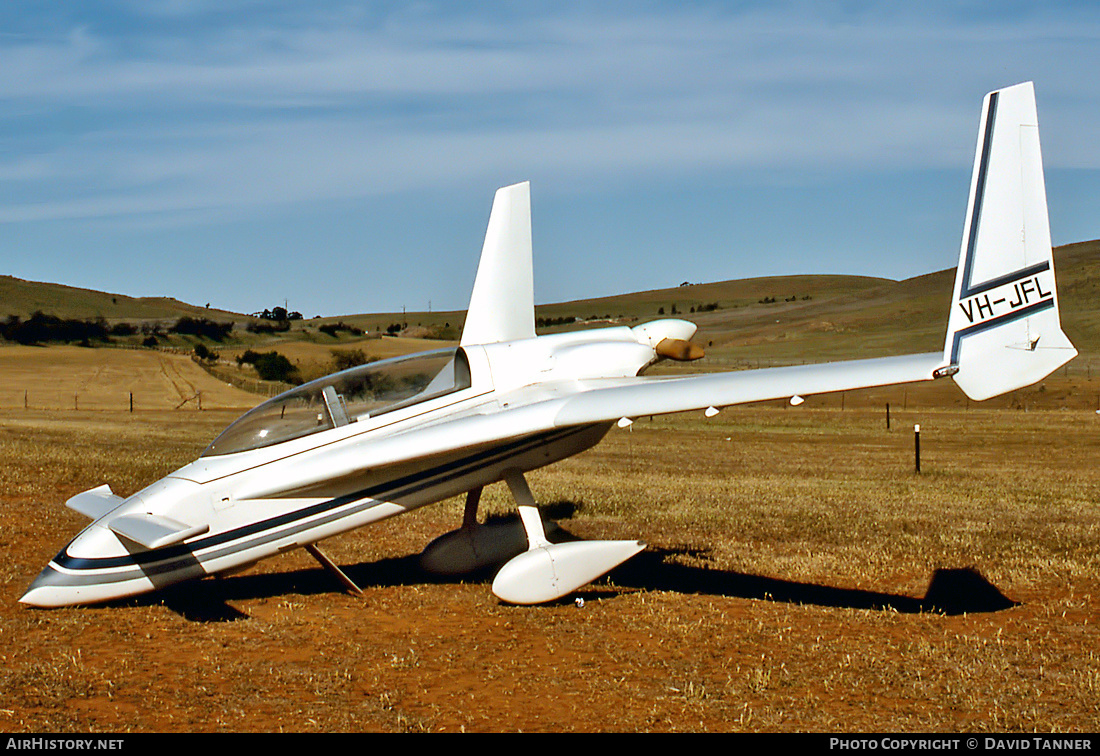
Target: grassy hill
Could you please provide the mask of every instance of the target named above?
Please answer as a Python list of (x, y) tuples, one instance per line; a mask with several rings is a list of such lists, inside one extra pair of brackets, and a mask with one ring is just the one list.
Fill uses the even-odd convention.
[[(645, 320), (661, 317), (656, 308), (663, 307), (667, 317), (674, 302), (678, 315), (699, 324), (696, 340), (708, 348), (707, 364), (715, 368), (743, 365), (807, 362), (942, 350), (955, 269), (951, 268), (901, 281), (851, 276), (794, 276), (750, 279), (697, 285), (537, 307), (538, 316), (609, 314), (616, 321)], [(1055, 250), (1055, 265), (1058, 275), (1060, 304), (1064, 329), (1086, 359), (1100, 352), (1100, 240), (1062, 246)], [(691, 313), (689, 308), (717, 301), (720, 310)]]
[[(939, 350), (942, 346), (955, 269), (948, 269), (901, 281), (859, 276), (819, 275), (768, 277), (701, 284), (537, 306), (536, 317), (553, 325), (538, 328), (540, 333), (612, 325), (630, 325), (663, 317), (682, 317), (700, 325), (696, 340), (707, 346), (710, 367), (814, 361)], [(305, 359), (320, 358), (332, 348), (358, 348), (396, 324), (407, 326), (400, 340), (374, 345), (368, 352), (386, 353), (430, 347), (459, 337), (464, 312), (373, 313), (293, 322), (289, 331), (273, 334), (251, 334), (243, 326), (256, 320), (246, 315), (204, 308), (165, 298), (137, 298), (0, 276), (0, 318), (13, 314), (25, 317), (37, 310), (67, 318), (106, 318), (109, 322), (172, 321), (185, 316), (238, 323), (231, 338), (220, 347), (232, 351), (248, 347), (283, 348)], [(1055, 250), (1063, 324), (1068, 335), (1085, 357), (1100, 353), (1100, 240), (1062, 246)], [(319, 329), (338, 322), (362, 330), (360, 334), (346, 329), (333, 336)], [(196, 337), (173, 337), (186, 349)]]
[(253, 320), (246, 315), (192, 305), (166, 297), (146, 297), (138, 298), (52, 283), (34, 282), (0, 274), (0, 319), (15, 315), (25, 319), (37, 311), (62, 318), (91, 319), (102, 317), (112, 323), (123, 321), (176, 320), (181, 316), (202, 317), (222, 321), (246, 322)]

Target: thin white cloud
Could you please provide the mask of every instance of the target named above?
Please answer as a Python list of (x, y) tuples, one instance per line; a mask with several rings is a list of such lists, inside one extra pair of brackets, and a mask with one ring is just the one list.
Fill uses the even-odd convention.
[(1047, 166), (1100, 169), (1100, 142), (1086, 125), (1100, 121), (1100, 11), (1087, 4), (1003, 10), (996, 6), (861, 4), (859, 11), (817, 3), (650, 3), (631, 7), (591, 4), (257, 3), (160, 0), (96, 4), (22, 4), (0, 41), (0, 224), (112, 218), (146, 228), (249, 217), (276, 209), (529, 178), (593, 198), (607, 185), (715, 180), (727, 186), (781, 181), (814, 183), (823, 173), (876, 174), (923, 169), (969, 170), (981, 94), (1028, 78), (1037, 81)]

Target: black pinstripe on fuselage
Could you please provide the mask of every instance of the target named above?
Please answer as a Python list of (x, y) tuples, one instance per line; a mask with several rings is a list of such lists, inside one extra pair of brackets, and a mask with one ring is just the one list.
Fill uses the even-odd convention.
[[(433, 488), (445, 486), (484, 467), (498, 466), (514, 458), (595, 430), (599, 425), (585, 425), (553, 430), (518, 439), (429, 467), (423, 470), (284, 514), (183, 544), (121, 556), (93, 558), (72, 557), (63, 549), (52, 561), (52, 566), (64, 568), (65, 584), (116, 582), (171, 573), (202, 561), (206, 561), (288, 537), (358, 513), (386, 502), (395, 502)], [(106, 573), (98, 571), (112, 569), (117, 572)], [(79, 581), (75, 573), (85, 573)]]

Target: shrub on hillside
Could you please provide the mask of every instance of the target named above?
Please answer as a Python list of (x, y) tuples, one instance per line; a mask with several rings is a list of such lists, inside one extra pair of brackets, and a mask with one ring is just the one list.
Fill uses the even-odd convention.
[(234, 325), (232, 322), (218, 323), (205, 318), (194, 318), (187, 316), (183, 316), (169, 330), (173, 333), (198, 336), (216, 341), (223, 341), (232, 330)]
[(105, 342), (109, 341), (109, 328), (104, 318), (93, 320), (64, 319), (37, 311), (30, 318), (24, 321), (18, 315), (10, 315), (0, 327), (0, 334), (4, 339), (27, 345), (50, 342), (79, 343), (89, 346), (91, 340)]
[(205, 344), (200, 343), (195, 345), (194, 349), (194, 353), (201, 361), (216, 361), (219, 356), (217, 352), (209, 349)]
[(373, 359), (368, 357), (361, 349), (349, 350), (332, 349), (331, 352), (334, 366), (336, 371), (340, 371), (352, 368), (373, 361)]
[(300, 383), (300, 378), (297, 368), (284, 356), (275, 351), (264, 353), (258, 353), (252, 350), (248, 350), (238, 358), (238, 364), (253, 364), (261, 380), (279, 381), (289, 383)]

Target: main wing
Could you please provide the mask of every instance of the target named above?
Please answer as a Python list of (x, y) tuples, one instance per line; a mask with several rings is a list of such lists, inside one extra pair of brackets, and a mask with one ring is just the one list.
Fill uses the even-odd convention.
[(432, 458), (452, 454), (459, 447), (472, 454), (526, 439), (550, 441), (576, 427), (613, 422), (621, 418), (677, 412), (880, 385), (931, 380), (942, 365), (942, 354), (931, 354), (676, 377), (634, 377), (572, 381), (521, 388), (500, 396), (499, 403), (509, 408), (459, 417), (372, 440), (370, 444), (326, 451), (324, 465), (319, 465), (310, 457), (285, 459), (279, 468), (236, 493), (243, 499), (259, 499), (284, 495), (287, 490), (302, 489), (366, 469), (377, 470), (417, 459), (427, 465)]
[[(606, 329), (576, 334), (576, 341), (554, 337), (533, 337), (533, 307), (531, 303), (529, 193), (525, 183), (498, 192), (462, 342), (468, 350), (486, 344), (493, 348), (492, 372), (497, 391), (496, 410), (451, 419), (372, 441), (369, 448), (327, 452), (324, 471), (304, 460), (301, 465), (284, 464), (285, 480), (270, 478), (248, 496), (262, 498), (296, 484), (304, 487), (338, 471), (377, 468), (448, 453), (457, 447), (476, 448), (582, 425), (614, 422), (619, 419), (930, 380), (951, 375), (970, 398), (980, 400), (1036, 382), (1077, 355), (1060, 326), (1032, 84), (1028, 83), (987, 94), (983, 110), (960, 260), (943, 352), (678, 377), (643, 376), (601, 369), (621, 353), (631, 360), (641, 345), (656, 346), (660, 322), (632, 329)], [(524, 345), (546, 341), (562, 345), (546, 353), (524, 349)], [(581, 371), (567, 376), (558, 371), (567, 363)], [(683, 321), (671, 321), (669, 328), (694, 326)], [(677, 340), (691, 336), (687, 333), (671, 333)]]
[(940, 352), (882, 358), (675, 377), (640, 377), (629, 382), (603, 387), (597, 382), (585, 383), (586, 390), (563, 401), (554, 423), (560, 426), (646, 415), (662, 414), (871, 387), (931, 380), (951, 371)]
[(982, 400), (1037, 382), (1078, 354), (1061, 329), (1033, 85), (1029, 82), (987, 94), (984, 101), (965, 226), (943, 354), (939, 353), (663, 379), (640, 377), (628, 383), (587, 391), (567, 400), (556, 418), (559, 425), (731, 405), (764, 400), (927, 380), (950, 375), (971, 399)]

